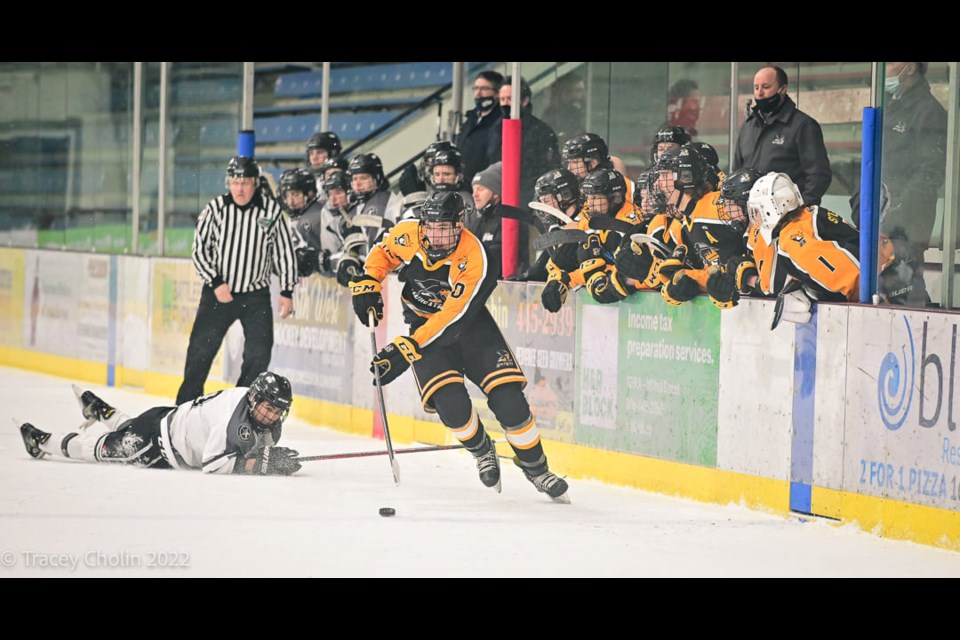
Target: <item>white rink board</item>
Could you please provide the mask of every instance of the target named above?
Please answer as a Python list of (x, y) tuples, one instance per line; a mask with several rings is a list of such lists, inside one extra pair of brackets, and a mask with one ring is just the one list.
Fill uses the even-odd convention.
[(960, 384), (957, 358), (960, 318), (955, 314), (851, 308), (848, 350), (848, 403), (861, 411), (847, 417), (843, 490), (957, 511), (960, 507), (960, 433), (956, 430), (960, 401)]
[(792, 325), (773, 331), (769, 329), (773, 314), (773, 301), (743, 299), (738, 306), (721, 313), (720, 345), (735, 345), (720, 350), (719, 379), (717, 465), (720, 469), (780, 480), (790, 480), (794, 351), (794, 331)]
[(818, 305), (816, 387), (814, 420), (813, 485), (833, 489), (841, 489), (843, 478), (843, 452), (845, 437), (845, 428), (849, 404), (845, 392), (848, 373), (846, 362), (848, 335), (848, 314), (851, 307), (840, 305)]
[(150, 331), (152, 294), (151, 281), (151, 266), (152, 262), (149, 258), (121, 256), (118, 260), (118, 290), (117, 313), (118, 331), (117, 364), (132, 369), (144, 371), (150, 369)]

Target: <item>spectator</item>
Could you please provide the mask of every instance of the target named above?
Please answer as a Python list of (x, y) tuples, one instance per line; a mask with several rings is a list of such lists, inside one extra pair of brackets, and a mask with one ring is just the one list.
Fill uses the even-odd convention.
[(551, 127), (558, 137), (558, 144), (562, 146), (567, 140), (586, 131), (585, 107), (586, 99), (586, 91), (584, 81), (577, 73), (572, 72), (560, 77), (551, 85), (550, 104), (542, 115), (543, 120)]
[[(472, 185), (472, 196), (477, 215), (476, 222), (466, 224), (468, 229), (478, 237), (486, 250), (492, 266), (500, 278), (502, 271), (502, 220), (505, 212), (510, 217), (517, 217), (504, 210), (509, 208), (501, 203), (502, 181), (502, 162), (497, 162), (475, 176)], [(529, 266), (528, 238), (529, 232), (527, 224), (520, 224), (519, 241), (520, 252), (517, 271), (524, 272)]]
[(228, 164), (226, 180), (229, 192), (212, 200), (199, 215), (193, 245), (193, 263), (204, 283), (187, 350), (183, 382), (179, 389), (176, 401), (178, 405), (200, 397), (213, 360), (230, 326), (239, 319), (244, 331), (243, 360), (237, 386), (248, 386), (269, 366), (273, 342), (273, 320), (269, 287), (271, 272), (280, 277), (279, 315), (286, 319), (293, 311), (292, 291), (298, 277), (290, 224), (277, 202), (257, 188), (261, 169), (251, 157), (235, 156)]
[(820, 125), (812, 118), (799, 110), (793, 100), (787, 95), (788, 77), (784, 70), (769, 64), (756, 72), (754, 79), (754, 105), (738, 136), (732, 169), (751, 167), (763, 174), (770, 172), (785, 172), (800, 189), (804, 204), (818, 205), (833, 179)]
[(476, 107), (466, 112), (466, 119), (456, 140), (456, 145), (463, 155), (464, 169), (463, 173), (465, 183), (471, 183), (475, 174), (501, 159), (501, 127), (502, 115), (499, 103), (499, 92), (503, 82), (503, 76), (496, 71), (481, 71), (474, 79), (473, 90)]
[(925, 76), (928, 62), (887, 62), (885, 85), (887, 99), (884, 104), (882, 157), (881, 168), (883, 179), (889, 189), (890, 203), (880, 228), (893, 240), (897, 257), (912, 273), (904, 285), (911, 287), (904, 301), (907, 305), (923, 305), (929, 301), (923, 277), (924, 252), (929, 246), (935, 220), (938, 196), (945, 180), (947, 115), (945, 110), (933, 95)]
[(697, 83), (689, 79), (681, 79), (671, 86), (668, 94), (667, 117), (667, 124), (671, 126), (678, 126), (684, 128), (692, 137), (698, 134), (696, 127), (702, 107), (702, 100)]
[[(560, 157), (555, 133), (547, 124), (532, 114), (532, 92), (525, 80), (521, 79), (519, 116), (522, 121), (520, 196), (519, 206), (524, 207), (533, 199), (536, 180), (544, 173), (560, 167)], [(510, 117), (513, 112), (512, 87), (512, 77), (507, 75), (501, 88), (499, 97), (504, 119)]]

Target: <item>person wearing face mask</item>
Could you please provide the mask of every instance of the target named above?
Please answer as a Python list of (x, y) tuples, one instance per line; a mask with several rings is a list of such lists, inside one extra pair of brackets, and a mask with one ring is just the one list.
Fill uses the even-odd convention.
[(751, 112), (739, 132), (734, 155), (733, 170), (751, 167), (764, 174), (771, 171), (786, 173), (800, 189), (804, 204), (811, 205), (819, 204), (832, 180), (832, 172), (819, 123), (798, 109), (795, 103), (787, 94), (788, 78), (784, 70), (774, 65), (767, 65), (757, 71), (754, 78), (754, 101)]
[(471, 185), (474, 175), (501, 159), (502, 140), (501, 131), (502, 114), (499, 102), (499, 92), (503, 84), (504, 78), (500, 73), (490, 70), (478, 73), (473, 82), (473, 93), (476, 107), (467, 112), (465, 121), (456, 140), (456, 145), (463, 155), (463, 182)]

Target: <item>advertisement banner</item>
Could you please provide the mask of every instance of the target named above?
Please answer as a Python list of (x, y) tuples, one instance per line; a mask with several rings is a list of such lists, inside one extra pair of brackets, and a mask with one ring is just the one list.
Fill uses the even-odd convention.
[[(290, 379), (294, 394), (345, 404), (352, 404), (352, 370), (353, 312), (349, 291), (332, 279), (314, 275), (301, 279), (294, 289), (294, 315), (282, 320), (276, 312), (280, 288), (275, 280), (272, 287), (272, 302), (274, 310), (274, 344), (270, 368)], [(225, 365), (225, 375), (229, 381), (239, 377), (242, 360), (242, 331), (239, 335), (241, 347), (238, 351), (228, 350)]]
[[(590, 445), (710, 467), (716, 467), (717, 445), (720, 326), (719, 310), (703, 296), (681, 306), (669, 306), (655, 293), (639, 293), (609, 308), (616, 313), (616, 325), (611, 328), (609, 312), (593, 320), (598, 305), (586, 296), (581, 296), (581, 326), (591, 328), (582, 338), (579, 353), (583, 364), (577, 398), (586, 406), (579, 410), (578, 441)], [(608, 418), (610, 411), (615, 415), (612, 428)]]
[(18, 249), (5, 249), (0, 251), (0, 345), (11, 347), (22, 347), (24, 334), (23, 327), (24, 311), (25, 307), (33, 304), (34, 298), (39, 304), (39, 281), (35, 278), (30, 284), (29, 299), (25, 299), (24, 265), (25, 251)]
[[(539, 302), (542, 286), (517, 282), (501, 282), (488, 300), (487, 306), (528, 381), (524, 391), (539, 430), (548, 439), (573, 442), (575, 315), (572, 299), (556, 314), (546, 311)], [(485, 425), (497, 425), (496, 419), (486, 405), (486, 398), (477, 387), (468, 384), (468, 389)]]
[(843, 478), (844, 490), (960, 512), (960, 433), (956, 430), (960, 415), (960, 368), (957, 349), (960, 318), (955, 314), (857, 308), (851, 308), (848, 350), (848, 406)]
[[(152, 338), (151, 367), (154, 371), (182, 375), (189, 338), (199, 302), (203, 283), (189, 260), (165, 259), (154, 259), (153, 264), (151, 302), (151, 332)], [(211, 368), (210, 378), (222, 378), (222, 349), (217, 355)]]

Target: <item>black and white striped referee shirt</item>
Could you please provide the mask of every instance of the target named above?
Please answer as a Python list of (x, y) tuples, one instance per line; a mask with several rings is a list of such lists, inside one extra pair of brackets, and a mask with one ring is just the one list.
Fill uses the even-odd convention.
[(198, 273), (205, 283), (214, 288), (223, 283), (228, 284), (232, 293), (246, 293), (269, 287), (271, 272), (278, 274), (282, 293), (290, 295), (297, 280), (297, 271), (290, 224), (277, 202), (271, 198), (264, 198), (259, 189), (249, 204), (241, 208), (235, 204), (230, 194), (219, 195), (206, 206), (199, 216), (193, 244), (193, 263)]

